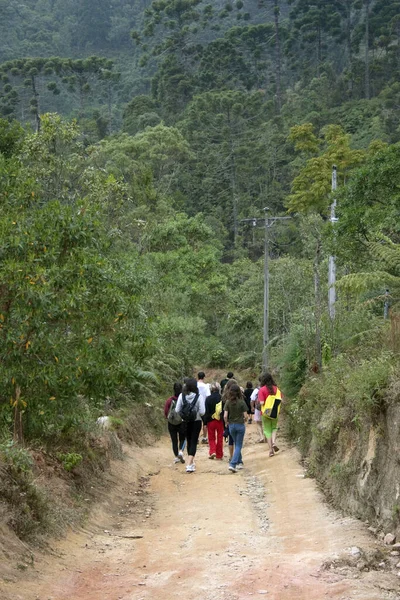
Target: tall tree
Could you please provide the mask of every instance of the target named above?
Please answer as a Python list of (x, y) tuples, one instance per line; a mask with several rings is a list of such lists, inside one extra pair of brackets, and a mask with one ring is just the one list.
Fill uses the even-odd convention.
[(239, 218), (245, 208), (259, 201), (260, 191), (263, 187), (259, 175), (260, 169), (265, 178), (265, 151), (264, 140), (260, 139), (259, 131), (264, 119), (263, 97), (261, 93), (248, 94), (237, 91), (209, 92), (196, 96), (188, 107), (181, 125), (189, 141), (196, 158), (186, 184), (191, 201), (202, 210), (212, 213), (222, 219), (233, 233), (233, 240), (237, 240), (239, 229)]

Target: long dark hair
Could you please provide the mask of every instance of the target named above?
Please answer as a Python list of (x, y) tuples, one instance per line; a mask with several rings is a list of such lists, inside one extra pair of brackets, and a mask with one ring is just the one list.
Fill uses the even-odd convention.
[(182, 385), (180, 382), (176, 382), (173, 387), (174, 391), (174, 396), (177, 397), (181, 394), (182, 390)]
[(185, 383), (185, 394), (188, 394), (192, 392), (196, 394), (198, 393), (197, 381), (193, 378), (189, 378)]
[(274, 393), (273, 387), (276, 387), (276, 384), (272, 376), (269, 372), (265, 372), (267, 373), (262, 374), (260, 378), (260, 383), (261, 387), (266, 386), (270, 394)]
[(236, 402), (242, 398), (242, 392), (240, 386), (236, 383), (234, 383), (234, 384), (230, 386), (227, 392), (226, 397), (227, 395), (226, 400), (232, 402), (230, 403), (236, 404)]

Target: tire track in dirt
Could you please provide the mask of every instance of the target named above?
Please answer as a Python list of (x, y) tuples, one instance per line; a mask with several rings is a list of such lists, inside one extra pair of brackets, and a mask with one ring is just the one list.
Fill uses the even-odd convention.
[(245, 469), (235, 474), (228, 473), (228, 461), (208, 461), (206, 447), (200, 447), (196, 459), (197, 473), (185, 474), (184, 465), (172, 463), (169, 440), (165, 439), (155, 446), (147, 449), (128, 448), (126, 460), (115, 464), (115, 486), (104, 503), (96, 509), (85, 531), (72, 533), (57, 546), (59, 558), (44, 556), (34, 570), (15, 583), (4, 586), (4, 600), (170, 600), (180, 597), (190, 600), (247, 600), (258, 597), (279, 600), (398, 600), (398, 582), (393, 574), (378, 571), (360, 572), (354, 568), (323, 570), (321, 564), (341, 555), (347, 556), (347, 550), (354, 546), (373, 550), (378, 545), (361, 523), (338, 515), (325, 504), (313, 480), (305, 478), (296, 450), (284, 448), (271, 460), (267, 455), (267, 446), (256, 444), (255, 425), (249, 425), (246, 433), (244, 453)]

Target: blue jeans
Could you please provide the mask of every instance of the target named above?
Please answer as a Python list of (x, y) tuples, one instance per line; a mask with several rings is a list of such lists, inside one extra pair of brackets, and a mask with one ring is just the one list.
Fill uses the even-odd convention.
[(233, 456), (229, 464), (235, 468), (238, 464), (242, 463), (242, 456), (241, 452), (245, 433), (245, 424), (233, 423), (229, 425), (229, 432), (233, 439), (234, 443), (234, 451)]

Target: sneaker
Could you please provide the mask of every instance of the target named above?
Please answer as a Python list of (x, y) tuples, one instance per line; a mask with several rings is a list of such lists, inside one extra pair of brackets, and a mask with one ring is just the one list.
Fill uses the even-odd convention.
[(179, 462), (180, 462), (180, 458), (178, 457), (177, 456), (174, 460), (174, 464), (175, 464)]
[(187, 465), (186, 467), (186, 471), (187, 473), (191, 473), (195, 471), (195, 467), (192, 463), (192, 465)]
[(236, 469), (239, 470), (243, 469), (244, 468), (244, 464), (243, 463), (239, 463), (238, 465), (237, 463)]
[(236, 473), (237, 471), (237, 469), (233, 466), (230, 465), (228, 468), (228, 470), (232, 472), (232, 473)]
[(185, 461), (182, 451), (179, 451), (178, 456), (178, 460), (179, 458), (180, 462), (184, 464), (185, 462)]
[(214, 453), (213, 453), (209, 455), (209, 459), (214, 459), (216, 458), (216, 454)]
[(252, 420), (250, 417), (248, 420), (248, 424), (252, 424)]
[(208, 444), (208, 438), (204, 437), (203, 437), (201, 441), (202, 444)]

